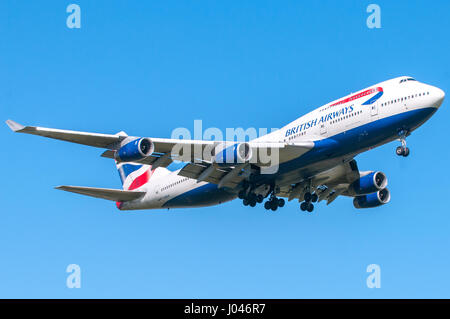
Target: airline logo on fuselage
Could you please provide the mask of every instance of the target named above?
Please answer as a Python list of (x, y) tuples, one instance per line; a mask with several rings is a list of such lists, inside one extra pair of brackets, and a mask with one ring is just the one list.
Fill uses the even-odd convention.
[[(319, 124), (340, 117), (340, 116), (352, 113), (354, 110), (354, 104), (350, 104), (352, 105), (342, 107), (341, 109), (334, 111), (320, 117), (301, 124), (286, 130), (285, 137), (287, 137), (293, 134), (306, 130)], [(378, 93), (360, 105), (367, 105), (372, 104), (378, 100), (383, 94), (383, 89), (380, 87), (376, 87), (362, 92), (332, 104), (321, 110), (322, 111), (335, 106), (348, 103), (369, 95), (374, 93)]]
[(383, 93), (383, 89), (380, 87), (375, 87), (377, 88), (372, 88), (364, 91), (360, 93), (354, 95), (350, 97), (339, 101), (328, 106), (328, 107), (332, 107), (336, 105), (344, 104), (358, 99), (374, 93), (376, 92), (378, 93), (361, 105), (366, 105), (374, 103), (374, 102), (380, 98)]
[(295, 127), (288, 129), (285, 134), (285, 138), (293, 134), (306, 130), (319, 124), (323, 122), (326, 122), (333, 119), (350, 113), (354, 111), (353, 105), (352, 105), (341, 108), (337, 111), (332, 112), (310, 121), (301, 124)]

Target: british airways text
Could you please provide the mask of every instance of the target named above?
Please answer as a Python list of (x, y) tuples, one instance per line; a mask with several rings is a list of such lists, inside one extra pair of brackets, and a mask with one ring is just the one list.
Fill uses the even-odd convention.
[(291, 135), (308, 129), (315, 126), (319, 123), (326, 122), (333, 119), (350, 113), (354, 111), (353, 105), (352, 105), (341, 108), (340, 110), (329, 113), (313, 120), (303, 123), (295, 127), (288, 129), (285, 134), (285, 138)]

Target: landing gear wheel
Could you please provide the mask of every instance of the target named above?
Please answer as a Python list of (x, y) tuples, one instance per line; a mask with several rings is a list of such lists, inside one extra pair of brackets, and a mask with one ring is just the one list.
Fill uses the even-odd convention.
[(300, 208), (302, 211), (306, 211), (308, 206), (309, 205), (305, 202), (302, 202), (300, 206)]
[(274, 206), (278, 207), (278, 200), (279, 202), (278, 198), (274, 197), (271, 201), (272, 202), (272, 206)]
[(309, 203), (307, 209), (307, 211), (311, 213), (314, 209), (314, 205), (311, 203)]
[(317, 202), (318, 199), (318, 195), (314, 193), (314, 194), (311, 195), (311, 202)]
[(407, 157), (410, 153), (410, 149), (407, 147), (400, 146), (396, 148), (396, 154), (399, 156)]
[(243, 205), (246, 206), (250, 205), (249, 204), (249, 203), (248, 199), (244, 199), (243, 201)]
[(304, 199), (306, 202), (310, 202), (311, 200), (312, 194), (310, 192), (306, 192), (304, 195)]
[(398, 134), (400, 138), (401, 146), (397, 147), (396, 150), (396, 154), (399, 156), (407, 157), (409, 155), (410, 151), (406, 143), (406, 138), (408, 134), (409, 133), (405, 130), (403, 129), (399, 131)]
[(271, 202), (270, 201), (266, 201), (264, 204), (264, 208), (267, 210), (270, 210), (271, 208)]
[(272, 211), (276, 211), (278, 207), (278, 201), (275, 197), (274, 199), (270, 201), (271, 209)]
[(281, 199), (278, 199), (278, 207), (284, 207), (285, 203), (285, 200), (283, 198), (279, 198)]
[(407, 157), (410, 153), (410, 151), (408, 147), (406, 147), (403, 151), (403, 157)]
[(256, 205), (256, 201), (255, 200), (251, 200), (249, 203), (249, 204), (251, 207), (255, 207)]
[(256, 197), (256, 202), (258, 203), (262, 203), (264, 199), (264, 197), (260, 194), (259, 193)]

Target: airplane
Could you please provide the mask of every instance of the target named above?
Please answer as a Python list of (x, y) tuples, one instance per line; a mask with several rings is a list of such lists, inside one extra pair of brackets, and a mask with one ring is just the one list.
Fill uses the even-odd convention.
[[(410, 153), (405, 139), (432, 116), (442, 104), (445, 94), (441, 89), (418, 81), (409, 76), (402, 76), (379, 83), (326, 104), (295, 120), (282, 128), (246, 142), (216, 141), (138, 137), (130, 136), (123, 132), (115, 134), (100, 134), (22, 125), (11, 120), (5, 121), (12, 131), (36, 135), (106, 149), (101, 156), (115, 160), (122, 184), (122, 189), (116, 189), (58, 185), (57, 189), (103, 199), (115, 201), (119, 210), (161, 209), (199, 207), (217, 205), (239, 198), (245, 206), (254, 207), (265, 200), (263, 208), (274, 211), (286, 205), (285, 198), (289, 201), (298, 200), (301, 211), (312, 213), (315, 203), (325, 201), (330, 204), (340, 195), (353, 198), (353, 206), (358, 209), (377, 207), (389, 203), (391, 195), (387, 187), (388, 179), (382, 171), (360, 171), (354, 158), (361, 153), (396, 140), (401, 142), (395, 151), (398, 156), (407, 157)], [(184, 167), (174, 170), (170, 169), (174, 162), (182, 162)], [(268, 154), (274, 155), (272, 161), (267, 161)]]

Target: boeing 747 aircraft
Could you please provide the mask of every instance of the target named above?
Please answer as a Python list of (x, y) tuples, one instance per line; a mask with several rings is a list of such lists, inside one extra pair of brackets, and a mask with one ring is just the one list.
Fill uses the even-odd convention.
[[(123, 190), (73, 186), (58, 186), (57, 189), (114, 201), (120, 210), (202, 207), (220, 204), (238, 198), (242, 200), (244, 205), (253, 207), (267, 199), (264, 204), (265, 209), (274, 211), (285, 205), (284, 197), (290, 201), (297, 199), (302, 211), (312, 212), (316, 203), (324, 200), (330, 205), (339, 195), (352, 197), (354, 208), (372, 208), (388, 203), (391, 195), (387, 187), (387, 176), (379, 171), (360, 171), (354, 157), (361, 153), (392, 141), (399, 140), (400, 144), (395, 151), (398, 156), (408, 157), (410, 151), (406, 144), (406, 138), (433, 115), (442, 104), (445, 94), (441, 89), (420, 82), (406, 75), (382, 82), (324, 105), (292, 122), (280, 129), (247, 142), (235, 142), (133, 137), (121, 132), (113, 135), (72, 131), (21, 125), (11, 120), (5, 122), (15, 132), (37, 135), (107, 149), (101, 156), (115, 160), (123, 186)], [(186, 163), (183, 168), (171, 172), (170, 165), (174, 160)]]

